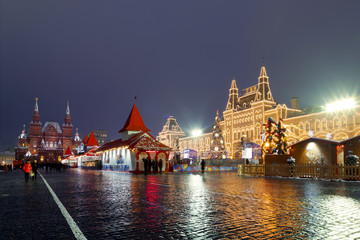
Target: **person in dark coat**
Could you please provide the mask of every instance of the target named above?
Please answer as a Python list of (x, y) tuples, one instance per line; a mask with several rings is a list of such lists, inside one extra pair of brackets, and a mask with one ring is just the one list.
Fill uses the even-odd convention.
[(156, 163), (154, 158), (152, 162), (153, 173), (157, 172), (156, 171)]
[(32, 166), (32, 170), (34, 174), (32, 177), (32, 181), (33, 180), (35, 179), (36, 181), (37, 175), (38, 165), (37, 160), (34, 160), (34, 161), (31, 166)]
[(143, 160), (144, 164), (144, 174), (147, 175), (148, 167), (148, 162), (146, 158), (141, 159)]
[(150, 174), (151, 172), (151, 164), (152, 166), (151, 161), (148, 157), (146, 158), (148, 170), (147, 172)]
[(163, 162), (161, 158), (159, 161), (159, 169), (161, 175), (162, 172)]
[(205, 167), (205, 161), (203, 158), (201, 162), (201, 167), (202, 173), (204, 173)]

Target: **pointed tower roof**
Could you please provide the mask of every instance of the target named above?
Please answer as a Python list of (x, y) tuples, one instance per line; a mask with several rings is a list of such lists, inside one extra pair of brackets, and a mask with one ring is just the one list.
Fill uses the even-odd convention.
[(67, 101), (67, 103), (66, 114), (70, 114), (69, 101)]
[(236, 83), (235, 76), (233, 76), (233, 80), (232, 80), (230, 89), (229, 90), (229, 97), (228, 102), (226, 108), (226, 110), (235, 109), (237, 109), (236, 108), (238, 104), (238, 89)]
[(86, 134), (83, 140), (84, 145), (86, 145), (88, 141), (88, 138)]
[(235, 75), (233, 75), (233, 79), (231, 85), (231, 89), (237, 89), (236, 80), (235, 79)]
[(256, 94), (255, 99), (255, 101), (260, 101), (265, 100), (274, 102), (270, 88), (269, 83), (269, 78), (267, 75), (266, 70), (264, 65), (262, 65), (258, 79), (258, 85)]
[(68, 146), (64, 154), (65, 155), (72, 155), (73, 154), (70, 148), (70, 146)]
[(262, 65), (260, 72), (259, 78), (264, 78), (264, 77), (268, 78), (265, 67), (266, 66)]
[(34, 108), (33, 117), (32, 123), (39, 123), (40, 118), (39, 111), (38, 103), (38, 99), (36, 96), (35, 100), (36, 100)]
[(34, 111), (38, 111), (38, 98), (37, 97), (35, 98), (36, 102), (34, 107)]
[(71, 119), (70, 114), (69, 101), (67, 101), (67, 106), (66, 110), (65, 121), (63, 125), (66, 125), (71, 126)]
[(86, 144), (87, 147), (95, 146), (99, 146), (99, 145), (94, 135), (93, 131), (91, 131), (89, 138)]
[(120, 133), (126, 131), (144, 131), (148, 132), (151, 130), (146, 127), (138, 110), (136, 105), (135, 103), (123, 128), (118, 132)]

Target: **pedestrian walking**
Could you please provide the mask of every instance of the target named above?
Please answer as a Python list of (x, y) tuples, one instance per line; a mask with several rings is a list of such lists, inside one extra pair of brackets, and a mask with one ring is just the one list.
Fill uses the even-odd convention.
[(204, 173), (205, 167), (205, 162), (203, 158), (201, 162), (201, 167), (202, 173)]
[(37, 179), (37, 175), (38, 165), (37, 160), (34, 160), (34, 161), (31, 165), (33, 173), (34, 173), (32, 177), (32, 180)]
[(25, 181), (28, 181), (29, 175), (32, 169), (30, 162), (31, 161), (28, 161), (24, 164), (23, 169), (23, 170), (25, 174)]
[(159, 167), (160, 175), (162, 173), (162, 169), (163, 163), (161, 158), (159, 161)]

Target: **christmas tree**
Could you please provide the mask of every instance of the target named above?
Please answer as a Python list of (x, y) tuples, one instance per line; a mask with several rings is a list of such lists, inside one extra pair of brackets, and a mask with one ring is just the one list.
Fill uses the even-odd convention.
[(276, 146), (275, 150), (277, 154), (286, 154), (287, 152), (287, 140), (286, 135), (285, 133), (286, 129), (283, 125), (282, 120), (281, 118), (278, 122), (277, 127), (276, 134), (275, 132), (276, 140)]
[(273, 118), (269, 117), (266, 124), (265, 125), (265, 137), (263, 141), (262, 146), (263, 154), (285, 154), (287, 151), (287, 141), (285, 132), (286, 130), (287, 129), (283, 126), (281, 118), (276, 124), (276, 122)]
[(215, 121), (212, 134), (212, 138), (210, 146), (210, 159), (222, 159), (226, 157), (225, 145), (221, 130), (220, 125), (221, 120), (219, 116), (219, 112), (217, 110), (217, 114), (215, 118)]

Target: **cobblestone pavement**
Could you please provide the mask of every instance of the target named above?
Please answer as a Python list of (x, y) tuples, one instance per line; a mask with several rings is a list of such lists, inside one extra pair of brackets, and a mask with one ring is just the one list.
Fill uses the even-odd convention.
[[(45, 179), (83, 234), (88, 239), (301, 239), (360, 239), (360, 182), (343, 182), (316, 180), (252, 177), (237, 176), (237, 172), (176, 173), (151, 175), (145, 176), (111, 172), (74, 169), (69, 169), (65, 172), (57, 173), (40, 171)], [(42, 178), (38, 176), (38, 180), (25, 182), (21, 171), (16, 171), (0, 174), (0, 239), (76, 239), (73, 232)]]

